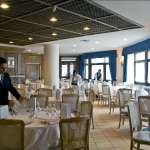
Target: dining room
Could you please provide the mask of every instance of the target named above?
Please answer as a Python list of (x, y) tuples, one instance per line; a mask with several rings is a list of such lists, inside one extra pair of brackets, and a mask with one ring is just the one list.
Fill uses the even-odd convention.
[(75, 150), (79, 149), (83, 150), (131, 150), (135, 149), (140, 150), (150, 150), (150, 25), (149, 27), (150, 18), (148, 14), (150, 3), (148, 0), (124, 0), (120, 1), (116, 0), (1, 0), (0, 3), (0, 134), (0, 150)]

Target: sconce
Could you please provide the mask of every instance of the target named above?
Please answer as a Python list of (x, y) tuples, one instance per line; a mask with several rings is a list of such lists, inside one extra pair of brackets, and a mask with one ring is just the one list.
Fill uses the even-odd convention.
[(124, 63), (124, 56), (120, 56), (119, 61), (119, 62), (122, 66)]

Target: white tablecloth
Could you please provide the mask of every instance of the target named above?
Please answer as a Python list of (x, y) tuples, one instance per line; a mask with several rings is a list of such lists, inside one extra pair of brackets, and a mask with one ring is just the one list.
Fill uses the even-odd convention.
[[(10, 118), (11, 119), (19, 119), (24, 121), (26, 125), (25, 128), (25, 133), (24, 131), (25, 136), (24, 138), (25, 150), (48, 150), (49, 147), (56, 147), (59, 143), (60, 136), (59, 125), (59, 121), (56, 119), (49, 119), (48, 121), (44, 115), (43, 119), (40, 115), (40, 118), (37, 116), (38, 117), (31, 120), (30, 118), (29, 120), (29, 114), (27, 113), (23, 114), (20, 114), (12, 117), (11, 115)], [(48, 119), (48, 116), (47, 117)]]

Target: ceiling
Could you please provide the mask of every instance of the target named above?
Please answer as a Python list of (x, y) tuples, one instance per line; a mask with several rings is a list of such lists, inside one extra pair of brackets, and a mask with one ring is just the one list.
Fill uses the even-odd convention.
[[(1, 19), (2, 14), (0, 9), (0, 22), (4, 22), (4, 25), (0, 23), (0, 37), (8, 34), (4, 34), (5, 30), (2, 32), (1, 24), (4, 28), (8, 28), (6, 24), (14, 23), (14, 26), (9, 25), (9, 31), (13, 29), (18, 33), (12, 32), (15, 42), (12, 46), (19, 45), (28, 45), (26, 46), (15, 46), (18, 47), (24, 47), (28, 52), (39, 53), (39, 54), (43, 53), (43, 44), (55, 43), (60, 45), (60, 55), (76, 55), (87, 52), (101, 51), (106, 50), (110, 50), (130, 45), (142, 40), (146, 39), (150, 37), (150, 16), (148, 11), (150, 6), (150, 1), (144, 0), (129, 0), (131, 1), (124, 0), (120, 1), (116, 0), (57, 0), (20, 0), (16, 1), (14, 0), (10, 0), (13, 2), (20, 2), (19, 8), (26, 3), (31, 3), (27, 6), (33, 6), (32, 4), (34, 3), (34, 7), (29, 7), (29, 9), (25, 9), (17, 10), (17, 12), (12, 13), (8, 12), (3, 13), (3, 19)], [(53, 23), (48, 20), (53, 14), (57, 14), (58, 22)], [(92, 29), (88, 31), (83, 31), (83, 27), (87, 25)], [(57, 32), (59, 36), (55, 37), (51, 37), (51, 32)], [(8, 43), (10, 39), (6, 35), (5, 42), (0, 41), (3, 43)], [(27, 25), (23, 31), (21, 26), (28, 24), (29, 22), (30, 26)], [(22, 22), (22, 24), (18, 26), (13, 22)], [(32, 41), (27, 40), (29, 36), (34, 38)], [(4, 19), (4, 15), (10, 17)], [(20, 30), (26, 33), (24, 34), (20, 33)], [(56, 11), (54, 13), (55, 6), (57, 5)], [(21, 13), (17, 16), (18, 10)], [(14, 10), (17, 6), (15, 4)], [(41, 29), (38, 28), (40, 24)], [(17, 44), (17, 40), (19, 44)], [(33, 44), (38, 43), (40, 44)]]
[[(98, 34), (107, 33), (116, 31), (120, 31), (130, 29), (134, 29), (142, 27), (141, 25), (134, 22), (113, 12), (90, 0), (5, 0), (11, 7), (7, 10), (0, 9), (0, 43), (4, 43), (8, 44), (11, 41), (13, 41), (15, 45), (28, 45), (38, 43), (47, 42), (65, 39)], [(59, 20), (56, 22), (50, 22), (49, 19), (54, 16)], [(84, 27), (89, 27), (91, 30), (83, 30)], [(52, 35), (52, 33), (57, 33), (57, 35)]]

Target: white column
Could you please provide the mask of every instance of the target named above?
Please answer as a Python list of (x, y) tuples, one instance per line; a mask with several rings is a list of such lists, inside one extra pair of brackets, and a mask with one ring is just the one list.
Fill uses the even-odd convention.
[(117, 74), (116, 72), (117, 76), (117, 81), (119, 82), (123, 82), (123, 64), (121, 64), (120, 59), (122, 55), (122, 52), (123, 48), (119, 48), (115, 49), (117, 50)]
[(59, 88), (59, 45), (57, 44), (47, 44), (49, 45), (45, 45), (44, 48), (44, 73), (43, 75), (45, 84), (49, 85), (53, 87), (54, 85), (57, 88)]

